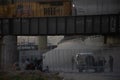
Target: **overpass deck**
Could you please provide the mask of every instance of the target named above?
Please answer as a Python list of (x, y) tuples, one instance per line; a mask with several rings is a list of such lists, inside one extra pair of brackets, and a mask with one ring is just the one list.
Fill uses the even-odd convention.
[(51, 17), (39, 17), (19, 18), (21, 17), (15, 18), (0, 18), (0, 35), (22, 35), (20, 36), (26, 35), (30, 36), (39, 35), (119, 35), (120, 33), (120, 14), (110, 14), (108, 15), (93, 15), (75, 16), (69, 16)]

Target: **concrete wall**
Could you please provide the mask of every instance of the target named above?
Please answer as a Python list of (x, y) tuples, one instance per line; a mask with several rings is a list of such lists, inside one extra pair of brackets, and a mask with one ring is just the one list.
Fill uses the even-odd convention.
[(38, 39), (38, 50), (46, 50), (47, 48), (47, 36), (39, 36)]

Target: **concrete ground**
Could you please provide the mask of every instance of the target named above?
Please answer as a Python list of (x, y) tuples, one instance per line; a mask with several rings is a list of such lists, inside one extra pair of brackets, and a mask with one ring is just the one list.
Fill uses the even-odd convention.
[(120, 80), (120, 73), (60, 73), (60, 77), (61, 75), (64, 79), (62, 80)]

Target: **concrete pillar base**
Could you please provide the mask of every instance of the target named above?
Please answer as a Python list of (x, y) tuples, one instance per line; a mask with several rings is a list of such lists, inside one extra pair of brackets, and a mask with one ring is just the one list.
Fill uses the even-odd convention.
[(107, 45), (111, 45), (109, 46), (115, 45), (119, 45), (120, 43), (120, 36), (108, 36), (107, 39)]
[(1, 70), (5, 71), (12, 70), (13, 70), (13, 64), (14, 64), (18, 61), (18, 57), (17, 46), (17, 36), (4, 36), (2, 39), (2, 44), (1, 57)]
[(38, 48), (39, 52), (41, 50), (46, 50), (47, 48), (47, 36), (39, 36), (38, 39)]

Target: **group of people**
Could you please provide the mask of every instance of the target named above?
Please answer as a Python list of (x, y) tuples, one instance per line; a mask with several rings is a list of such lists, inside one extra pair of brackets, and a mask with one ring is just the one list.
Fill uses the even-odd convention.
[(43, 62), (42, 58), (40, 59), (35, 58), (34, 60), (31, 60), (28, 58), (25, 60), (24, 61), (21, 65), (23, 66), (21, 68), (18, 62), (17, 62), (13, 64), (13, 70), (40, 70), (42, 72), (49, 72), (49, 67), (47, 65), (43, 71)]
[(104, 57), (97, 57), (97, 59), (94, 63), (93, 65), (95, 69), (95, 72), (104, 72), (105, 68), (106, 61)]
[[(96, 73), (97, 72), (104, 72), (106, 64), (107, 63), (109, 67), (109, 71), (112, 72), (113, 72), (113, 63), (114, 61), (112, 55), (111, 57), (110, 55), (108, 60), (104, 59), (106, 58), (101, 56), (102, 57), (98, 57), (94, 58), (95, 57), (91, 55), (87, 55), (85, 58), (84, 62), (82, 61), (81, 60), (79, 57), (77, 58), (81, 61), (77, 61), (80, 62), (78, 64), (79, 68), (78, 66), (79, 72), (80, 72), (84, 70), (94, 69)], [(82, 56), (81, 55), (81, 57), (82, 57)]]
[(93, 67), (95, 70), (95, 72), (104, 72), (106, 63), (108, 63), (110, 73), (111, 72), (113, 72), (113, 57), (111, 56), (110, 55), (108, 61), (106, 61), (105, 57), (97, 57), (96, 61), (93, 56), (87, 56), (85, 60), (86, 62), (86, 64), (89, 68), (89, 66), (93, 66)]
[(25, 62), (25, 70), (38, 70), (42, 71), (42, 59), (38, 59), (36, 58), (32, 61), (29, 60), (31, 59), (26, 59)]

